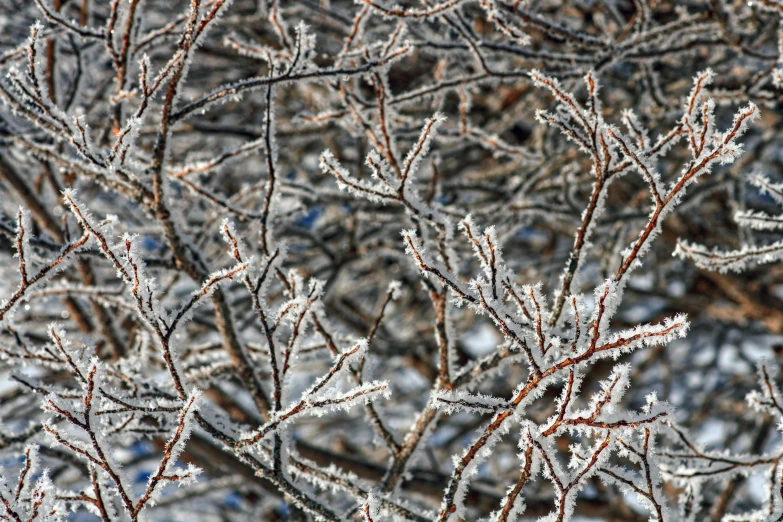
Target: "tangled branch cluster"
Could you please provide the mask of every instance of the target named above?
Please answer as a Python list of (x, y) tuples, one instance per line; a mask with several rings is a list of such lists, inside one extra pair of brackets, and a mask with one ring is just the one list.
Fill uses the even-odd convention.
[(779, 0), (672, 2), (665, 0), (425, 0), (395, 5), (385, 0), (204, 0), (161, 2), (150, 0), (0, 0), (0, 245), (0, 521), (87, 520), (565, 521), (570, 520), (740, 521), (783, 520), (783, 402), (775, 360), (783, 355), (783, 288), (781, 224), (783, 144), (783, 4)]

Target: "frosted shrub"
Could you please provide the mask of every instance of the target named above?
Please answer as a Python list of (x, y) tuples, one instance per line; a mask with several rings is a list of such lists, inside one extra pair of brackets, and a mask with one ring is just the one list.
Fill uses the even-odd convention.
[(200, 0), (162, 3), (149, 0), (0, 0), (0, 233), (0, 521), (102, 520), (480, 521), (567, 520), (740, 521), (783, 520), (783, 401), (776, 359), (783, 357), (782, 223), (783, 4), (775, 0), (741, 2), (453, 0), (394, 3), (386, 0)]

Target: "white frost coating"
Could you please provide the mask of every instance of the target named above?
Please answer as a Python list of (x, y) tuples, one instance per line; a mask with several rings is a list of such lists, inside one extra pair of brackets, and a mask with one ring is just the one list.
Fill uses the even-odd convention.
[[(17, 478), (0, 472), (0, 514), (7, 520), (20, 520), (39, 522), (64, 522), (67, 518), (66, 504), (57, 498), (58, 492), (51, 480), (48, 469), (44, 469), (35, 481), (36, 469), (29, 469), (24, 476), (24, 486), (17, 498), (16, 492)], [(31, 453), (38, 451), (28, 448)]]
[(693, 261), (699, 268), (718, 271), (719, 273), (736, 272), (743, 272), (750, 266), (754, 264), (765, 264), (777, 262), (783, 259), (783, 240), (776, 241), (765, 246), (757, 247), (746, 245), (738, 250), (723, 251), (716, 248), (710, 249), (701, 245), (689, 243), (683, 240), (679, 240), (674, 255)]
[(14, 255), (15, 258), (26, 259), (29, 252), (31, 252), (30, 247), (30, 240), (33, 229), (30, 217), (30, 212), (20, 206), (17, 218), (16, 239), (19, 244), (16, 252)]
[(707, 95), (706, 88), (712, 84), (714, 80), (715, 74), (711, 68), (707, 68), (695, 76), (693, 80), (693, 86), (684, 104), (684, 117), (683, 121), (687, 125), (691, 124), (695, 113), (699, 108), (701, 100)]
[(200, 287), (191, 292), (190, 297), (183, 300), (178, 311), (171, 314), (178, 322), (170, 324), (168, 330), (173, 331), (177, 326), (181, 327), (188, 323), (192, 318), (195, 312), (199, 307), (208, 302), (209, 297), (213, 294), (220, 284), (225, 284), (226, 280), (231, 279), (235, 276), (240, 277), (243, 273), (253, 261), (251, 257), (247, 262), (241, 263), (234, 266), (219, 270), (210, 274)]
[(401, 281), (396, 280), (389, 283), (388, 288), (388, 292), (392, 300), (397, 300), (401, 297), (403, 290)]
[[(689, 325), (684, 315), (678, 315), (657, 324), (644, 324), (620, 331), (612, 331), (610, 325), (621, 301), (626, 279), (619, 281), (609, 280), (595, 289), (595, 306), (591, 313), (581, 295), (573, 299), (572, 317), (579, 316), (578, 331), (571, 334), (571, 350), (560, 349), (560, 340), (550, 332), (546, 302), (539, 285), (518, 287), (510, 285), (519, 295), (517, 313), (504, 310), (502, 300), (494, 297), (492, 280), (509, 275), (502, 263), (501, 250), (491, 228), (481, 237), (476, 235), (472, 218), (463, 220), (463, 227), (485, 274), (481, 279), (475, 279), (466, 287), (442, 266), (429, 259), (412, 230), (403, 232), (408, 250), (425, 274), (433, 276), (449, 287), (460, 298), (470, 300), (473, 311), (490, 315), (499, 329), (533, 349), (532, 365), (545, 368), (548, 359), (564, 368), (585, 369), (598, 359), (615, 358), (641, 347), (665, 344), (686, 335)], [(655, 431), (656, 424), (671, 416), (672, 408), (667, 404), (658, 402), (654, 393), (648, 396), (647, 403), (640, 412), (628, 412), (621, 408), (621, 400), (629, 386), (631, 370), (630, 364), (616, 365), (611, 376), (601, 383), (601, 391), (594, 394), (587, 408), (576, 410), (572, 407), (583, 382), (583, 371), (574, 371), (572, 383), (565, 386), (556, 404), (557, 413), (550, 418), (545, 426), (535, 428), (535, 438), (544, 453), (554, 452), (551, 435), (569, 434), (595, 438), (594, 446), (583, 448), (586, 454), (595, 451), (595, 459), (582, 458), (582, 449), (575, 447), (570, 472), (561, 469), (554, 460), (544, 467), (544, 475), (564, 486), (558, 502), (566, 514), (571, 512), (584, 479), (598, 472), (619, 445), (609, 429), (632, 433), (636, 426)], [(539, 398), (563, 373), (553, 372), (541, 377), (540, 385), (527, 389), (527, 383), (520, 384), (511, 396), (519, 398), (512, 403), (499, 398), (460, 390), (435, 390), (432, 395), (431, 406), (451, 413), (466, 411), (494, 415), (495, 420), (503, 412), (513, 410), (513, 418), (521, 420), (527, 405)], [(445, 499), (441, 509), (455, 508), (448, 518), (464, 516), (463, 497), (474, 470), (491, 454), (492, 447), (510, 425), (502, 420), (497, 427), (483, 433), (477, 453), (455, 457), (455, 472), (459, 476), (451, 502)], [(651, 509), (668, 510), (659, 498), (660, 477), (651, 471), (652, 496)], [(543, 353), (552, 348), (552, 357), (539, 356), (536, 347)]]
[(642, 150), (646, 150), (650, 148), (649, 131), (641, 122), (634, 111), (630, 108), (622, 109), (622, 121), (629, 135), (634, 137), (636, 146)]
[(488, 21), (494, 22), (496, 28), (515, 40), (521, 45), (525, 46), (530, 44), (530, 36), (515, 26), (514, 22), (512, 22), (502, 9), (498, 9), (496, 0), (484, 0), (480, 2), (481, 7), (485, 10)]
[(434, 116), (426, 121), (419, 138), (418, 141), (405, 157), (403, 168), (403, 173), (416, 173), (423, 158), (428, 155), (432, 141), (439, 128), (446, 122), (446, 116), (437, 112)]
[[(491, 512), (488, 518), (488, 522), (499, 522), (503, 516), (503, 522), (517, 522), (524, 513), (527, 507), (524, 501), (524, 497), (521, 491), (515, 491), (517, 486), (515, 484), (508, 487), (501, 503), (501, 509)], [(527, 473), (526, 469), (529, 467), (529, 474), (526, 481), (531, 481), (539, 474), (541, 462), (535, 451), (532, 451), (530, 456), (532, 462), (527, 462), (527, 456), (524, 451), (517, 454), (520, 464), (520, 473)], [(519, 442), (520, 449), (524, 449), (529, 443), (530, 434), (529, 433), (530, 423), (525, 422), (521, 428)]]
[(338, 385), (350, 371), (351, 365), (360, 361), (366, 354), (369, 345), (367, 339), (361, 339), (351, 348), (335, 357), (330, 369), (302, 394), (302, 398), (289, 404), (277, 413), (267, 422), (253, 432), (245, 434), (242, 438), (248, 443), (257, 443), (271, 433), (280, 433), (282, 428), (302, 415), (312, 415), (318, 417), (340, 410), (347, 411), (359, 404), (366, 404), (380, 397), (387, 399), (392, 395), (387, 381), (366, 382), (344, 391)]
[(319, 417), (335, 411), (347, 411), (359, 404), (367, 404), (378, 397), (382, 397), (387, 400), (391, 397), (391, 392), (386, 381), (372, 381), (342, 392), (338, 390), (330, 390), (318, 394), (309, 400), (308, 413)]
[(342, 190), (347, 190), (353, 194), (367, 199), (373, 202), (378, 203), (385, 202), (390, 198), (394, 198), (394, 191), (386, 185), (381, 183), (373, 183), (367, 180), (354, 178), (347, 169), (346, 170), (334, 156), (331, 151), (327, 149), (322, 153), (320, 165), (321, 170), (326, 174), (331, 174), (337, 179), (338, 187)]
[(186, 400), (178, 418), (179, 424), (171, 438), (167, 442), (166, 447), (167, 453), (160, 462), (155, 473), (151, 476), (147, 484), (147, 490), (150, 494), (149, 506), (153, 506), (161, 498), (163, 486), (167, 482), (175, 482), (180, 486), (187, 486), (194, 483), (201, 472), (200, 468), (188, 463), (184, 470), (177, 468), (177, 461), (185, 447), (196, 423), (194, 417), (200, 406), (201, 396), (200, 390), (194, 388)]
[[(503, 436), (507, 434), (510, 427), (510, 423), (504, 423), (487, 438), (477, 455), (465, 464), (465, 460), (469, 449), (461, 454), (455, 454), (452, 458), (455, 468), (462, 470), (462, 479), (459, 483), (455, 492), (453, 502), (456, 509), (450, 515), (448, 519), (450, 521), (458, 520), (466, 517), (467, 511), (464, 503), (468, 490), (470, 479), (478, 473), (479, 465), (492, 455), (493, 448), (502, 440)], [(445, 496), (441, 507), (441, 511), (448, 510)]]
[[(560, 103), (561, 107), (568, 112), (573, 119), (587, 130), (589, 130), (588, 122), (589, 116), (574, 99), (570, 93), (562, 87), (559, 81), (555, 78), (549, 77), (543, 74), (537, 69), (533, 69), (529, 74), (534, 84), (538, 87), (548, 89)], [(559, 116), (544, 112), (541, 114), (546, 114), (554, 117), (560, 120)]]
[(381, 508), (380, 502), (374, 494), (370, 493), (367, 497), (365, 504), (362, 507), (362, 517), (365, 522), (380, 522)]
[[(745, 244), (739, 249), (726, 251), (717, 248), (709, 249), (705, 246), (697, 244), (692, 244), (684, 240), (679, 240), (674, 254), (691, 260), (700, 268), (717, 271), (723, 273), (731, 271), (740, 272), (747, 270), (751, 265), (773, 263), (783, 259), (783, 239), (764, 245), (757, 246)], [(783, 215), (771, 215), (761, 211), (746, 211), (736, 213), (735, 218), (739, 226), (765, 231), (780, 230), (783, 226)], [(759, 188), (760, 193), (771, 196), (778, 205), (783, 206), (783, 184), (771, 182), (767, 177), (757, 173), (751, 173), (748, 179), (749, 183)]]
[[(657, 324), (643, 324), (620, 331), (612, 331), (610, 325), (620, 303), (627, 279), (609, 280), (595, 289), (595, 307), (590, 311), (581, 296), (575, 296), (571, 304), (574, 332), (565, 339), (572, 339), (569, 350), (562, 349), (559, 337), (552, 334), (548, 324), (549, 314), (540, 285), (517, 287), (502, 261), (502, 251), (492, 228), (488, 228), (482, 236), (477, 235), (473, 219), (469, 216), (461, 223), (485, 274), (465, 286), (442, 265), (430, 259), (414, 231), (403, 231), (408, 252), (427, 276), (435, 278), (451, 289), (458, 299), (467, 301), (476, 313), (489, 315), (507, 337), (531, 350), (531, 371), (552, 366), (574, 369), (556, 404), (556, 412), (544, 426), (534, 428), (535, 438), (542, 453), (555, 452), (551, 436), (565, 434), (594, 438), (594, 444), (585, 448), (575, 447), (570, 472), (562, 470), (554, 460), (544, 466), (545, 477), (564, 485), (558, 503), (567, 515), (572, 511), (575, 500), (585, 478), (595, 474), (618, 448), (618, 442), (610, 428), (630, 433), (638, 427), (656, 431), (656, 424), (671, 416), (672, 408), (667, 404), (658, 402), (653, 393), (640, 412), (628, 412), (621, 408), (622, 396), (629, 387), (631, 368), (628, 364), (617, 365), (585, 409), (574, 409), (573, 404), (580, 391), (584, 370), (597, 360), (610, 357), (615, 359), (640, 347), (661, 345), (686, 336), (689, 325), (684, 315), (677, 315)], [(520, 384), (511, 396), (517, 398), (512, 402), (495, 397), (459, 390), (434, 390), (430, 405), (449, 413), (465, 411), (494, 415), (492, 419), (500, 419), (511, 410), (513, 419), (522, 419), (526, 407), (538, 398), (566, 372), (553, 371), (542, 375), (537, 385), (529, 388), (527, 383)], [(510, 423), (500, 420), (497, 426), (492, 423), (475, 443), (476, 451), (454, 458), (456, 481), (446, 491), (454, 491), (453, 498), (444, 497), (443, 509), (450, 509), (448, 520), (465, 515), (463, 500), (472, 473), (491, 453), (493, 446), (509, 428)], [(504, 309), (504, 295), (496, 296), (499, 283), (507, 283), (506, 287), (517, 294), (517, 312)], [(661, 477), (651, 472), (652, 509), (667, 509), (656, 496)], [(586, 454), (595, 453), (594, 458), (583, 458), (582, 448)]]
[(502, 409), (507, 409), (506, 401), (497, 397), (464, 391), (444, 390), (433, 390), (430, 403), (431, 407), (441, 410), (448, 414), (452, 414), (461, 411), (471, 411), (481, 413), (491, 413), (496, 412)]
[(451, 277), (446, 277), (442, 278), (435, 274), (428, 271), (425, 267), (431, 267), (435, 269), (444, 276), (448, 276), (448, 271), (443, 264), (431, 258), (428, 253), (424, 248), (421, 241), (417, 236), (416, 230), (403, 230), (401, 233), (406, 245), (406, 253), (412, 256), (416, 259), (418, 265), (424, 275), (432, 280), (438, 281), (442, 284), (457, 290), (457, 298), (469, 293), (472, 294), (467, 285)]
[[(633, 163), (634, 167), (642, 177), (651, 186), (651, 196), (655, 205), (656, 200), (653, 196), (653, 191), (661, 196), (665, 193), (664, 187), (661, 180), (661, 177), (656, 168), (652, 159), (648, 157), (644, 150), (637, 145), (638, 144), (626, 137), (622, 139), (623, 144), (627, 147), (632, 156)], [(616, 127), (608, 125), (607, 130), (616, 136), (622, 136), (621, 131)], [(645, 139), (644, 134), (641, 139)]]
[[(20, 262), (17, 269), (20, 273), (19, 286), (11, 298), (0, 299), (0, 309), (4, 310), (0, 318), (0, 325), (10, 327), (13, 322), (13, 317), (19, 304), (30, 297), (30, 293), (45, 286), (52, 278), (65, 270), (73, 261), (78, 253), (88, 249), (89, 239), (78, 247), (72, 248), (68, 245), (62, 247), (58, 253), (40, 264), (34, 263), (31, 255), (30, 241), (33, 230), (31, 221), (28, 213), (20, 209), (17, 220), (15, 243), (19, 243), (22, 250), (17, 250), (15, 257), (22, 255), (25, 262), (24, 274), (21, 273), (22, 269)], [(20, 233), (24, 228), (24, 234)], [(76, 244), (77, 238), (72, 244)]]
[[(5, 318), (0, 357), (20, 395), (1, 408), (15, 420), (2, 427), (1, 440), (34, 440), (87, 463), (53, 475), (68, 506), (111, 520), (125, 519), (148, 485), (156, 519), (177, 518), (177, 503), (189, 502), (195, 518), (210, 518), (218, 501), (264, 519), (285, 502), (319, 521), (366, 516), (374, 521), (474, 519), (464, 495), (485, 495), (484, 478), (495, 479), (491, 522), (525, 519), (524, 506), (556, 505), (546, 521), (580, 517), (572, 503), (606, 498), (600, 480), (623, 493), (615, 499), (656, 520), (699, 521), (728, 481), (753, 474), (740, 493), (764, 482), (757, 512), (737, 513), (746, 500), (736, 495), (726, 520), (762, 520), (782, 512), (783, 448), (766, 442), (759, 455), (707, 450), (677, 426), (662, 391), (672, 389), (674, 401), (699, 402), (676, 384), (713, 391), (722, 376), (745, 367), (725, 360), (751, 342), (729, 338), (717, 366), (704, 375), (686, 372), (659, 383), (653, 361), (627, 352), (680, 339), (689, 329), (684, 315), (642, 324), (637, 310), (656, 317), (694, 289), (668, 277), (674, 269), (647, 252), (676, 206), (687, 224), (707, 209), (746, 197), (728, 173), (684, 195), (692, 182), (742, 153), (738, 138), (757, 111), (744, 108), (727, 132), (717, 106), (739, 108), (747, 97), (774, 105), (783, 49), (780, 28), (753, 15), (762, 7), (715, 1), (713, 18), (640, 0), (621, 8), (608, 1), (593, 18), (558, 2), (536, 11), (534, 3), (479, 0), (485, 23), (473, 27), (469, 1), (439, 0), (411, 9), (388, 0), (324, 3), (308, 29), (295, 2), (261, 1), (258, 12), (230, 12), (224, 34), (242, 33), (246, 20), (266, 26), (264, 44), (227, 37), (227, 47), (266, 64), (214, 52), (205, 32), (231, 2), (199, 1), (169, 19), (150, 2), (118, 2), (113, 32), (46, 13), (50, 0), (35, 0), (50, 23), (35, 25), (30, 40), (0, 56), (10, 72), (0, 89), (9, 118), (3, 117), (3, 161), (29, 179), (34, 223), (22, 214), (16, 231), (63, 228), (62, 239), (19, 235), (20, 268), (5, 248), (9, 272), (36, 272), (86, 229), (79, 271), (18, 297)], [(265, 476), (281, 494), (268, 497), (253, 480), (191, 482), (199, 471), (174, 462), (195, 419), (182, 405), (194, 386), (210, 390), (210, 407), (198, 416), (201, 442), (209, 439), (249, 475)], [(681, 243), (679, 252), (718, 270), (783, 259), (783, 243), (742, 230), (738, 258)], [(764, 362), (743, 417), (783, 430), (778, 370)], [(339, 453), (344, 441), (389, 473), (370, 480), (304, 459), (295, 452), (311, 443)], [(669, 74), (662, 90), (659, 65), (673, 58), (684, 65), (713, 64), (725, 90), (707, 89), (712, 71), (697, 79), (683, 119), (677, 93), (690, 84)], [(432, 467), (446, 490), (440, 512), (420, 512), (439, 503), (415, 490), (424, 469), (456, 452), (455, 462)], [(768, 209), (744, 211), (734, 215), (738, 225), (766, 232), (782, 230), (783, 217)], [(766, 129), (745, 140), (753, 169), (777, 160)], [(217, 62), (220, 88), (204, 93), (197, 83), (179, 81)], [(708, 356), (677, 341), (666, 352), (678, 369)], [(399, 404), (306, 420), (388, 395), (393, 385)], [(7, 497), (19, 467), (19, 444), (8, 443), (3, 455)], [(416, 81), (408, 86), (388, 69), (415, 49)], [(224, 287), (225, 308), (199, 309), (218, 285), (234, 274), (244, 284)], [(634, 75), (606, 75), (608, 109), (602, 109), (597, 75), (631, 61)], [(733, 55), (703, 43), (741, 38), (746, 59), (727, 66)], [(459, 332), (484, 335), (486, 353), (462, 353)], [(71, 213), (63, 213), (50, 186), (80, 187), (83, 204), (67, 190)], [(26, 521), (37, 472), (12, 503)], [(783, 205), (783, 186), (758, 175), (750, 181)], [(533, 63), (554, 76), (529, 75), (541, 89), (527, 88), (518, 63)], [(266, 182), (270, 199), (262, 246), (257, 213)], [(166, 89), (172, 134), (155, 135)], [(17, 402), (45, 407), (29, 421), (10, 412)], [(217, 228), (226, 213), (238, 216), (221, 227), (232, 262), (221, 257)], [(263, 175), (265, 154), (278, 164), (275, 191)], [(219, 115), (182, 125), (190, 114), (226, 104)], [(290, 257), (272, 245), (272, 233), (291, 237)], [(610, 183), (631, 173), (649, 184), (626, 179), (607, 205)], [(148, 168), (161, 160), (167, 173), (162, 189)], [(12, 197), (0, 226), (13, 240)], [(665, 506), (673, 490), (682, 494), (680, 517)], [(63, 317), (44, 337), (40, 317)], [(280, 101), (263, 121), (264, 93)], [(367, 327), (373, 328), (373, 369), (367, 361)], [(0, 296), (13, 298), (17, 279), (9, 277)], [(180, 481), (191, 486), (172, 496), (166, 483)], [(464, 432), (466, 418), (481, 419), (475, 434)], [(105, 498), (107, 515), (83, 496)], [(537, 118), (555, 130), (528, 127), (538, 107)], [(106, 209), (122, 216), (114, 234)], [(755, 437), (736, 431), (736, 448)], [(392, 236), (402, 227), (405, 246)], [(635, 106), (619, 114), (618, 102)], [(279, 129), (278, 140), (261, 129)]]
[(747, 211), (743, 212), (737, 212), (734, 217), (735, 220), (740, 227), (747, 227), (756, 230), (778, 230), (783, 228), (783, 215), (774, 216), (762, 211)]

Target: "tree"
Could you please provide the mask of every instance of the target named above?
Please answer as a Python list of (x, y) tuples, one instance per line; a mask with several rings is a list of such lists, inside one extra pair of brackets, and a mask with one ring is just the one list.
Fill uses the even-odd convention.
[(777, 371), (783, 328), (778, 239), (783, 186), (779, 180), (783, 59), (783, 6), (778, 2), (594, 2), (447, 0), (441, 2), (196, 0), (191, 2), (2, 0), (0, 147), (0, 267), (0, 453), (0, 520), (363, 520), (368, 521), (783, 520), (782, 399)]

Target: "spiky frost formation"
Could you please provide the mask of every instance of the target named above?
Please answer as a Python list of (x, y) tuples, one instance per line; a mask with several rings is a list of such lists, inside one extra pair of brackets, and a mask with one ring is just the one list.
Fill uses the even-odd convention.
[(783, 398), (778, 371), (783, 331), (781, 147), (783, 143), (783, 12), (778, 1), (672, 1), (357, 0), (196, 0), (191, 2), (0, 0), (0, 485), (0, 520), (27, 521), (311, 520), (354, 521), (778, 520), (783, 513)]

